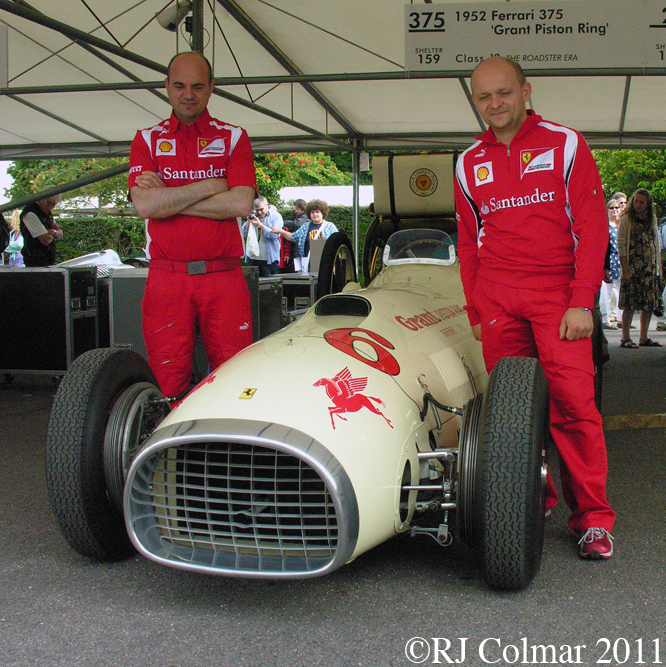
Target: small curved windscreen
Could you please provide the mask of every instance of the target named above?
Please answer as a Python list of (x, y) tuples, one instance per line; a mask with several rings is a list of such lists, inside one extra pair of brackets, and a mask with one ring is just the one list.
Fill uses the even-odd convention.
[(448, 265), (455, 263), (456, 255), (453, 241), (448, 234), (440, 230), (424, 229), (410, 229), (398, 231), (391, 235), (384, 249), (383, 261), (386, 266), (414, 263), (422, 263)]

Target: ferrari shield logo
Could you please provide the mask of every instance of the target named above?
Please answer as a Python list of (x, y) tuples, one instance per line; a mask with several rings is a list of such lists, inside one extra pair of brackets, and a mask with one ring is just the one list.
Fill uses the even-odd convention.
[(555, 148), (544, 148), (542, 149), (534, 149), (521, 152), (521, 178), (527, 174), (545, 171), (552, 171), (555, 167)]
[(220, 138), (207, 139), (205, 138), (199, 138), (198, 153), (199, 157), (221, 156), (225, 154), (226, 148), (224, 139)]

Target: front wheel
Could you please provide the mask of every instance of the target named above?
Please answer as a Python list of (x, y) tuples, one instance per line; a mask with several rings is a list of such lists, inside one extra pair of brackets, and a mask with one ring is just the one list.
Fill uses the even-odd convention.
[(502, 590), (518, 590), (526, 587), (537, 573), (540, 565), (543, 547), (545, 514), (546, 454), (549, 430), (548, 421), (548, 396), (547, 381), (538, 360), (530, 358), (507, 357), (502, 359), (492, 371), (484, 398), (480, 423), (478, 460), (480, 467), (477, 502), (484, 577), (490, 588)]
[(125, 478), (133, 457), (143, 442), (154, 430), (169, 410), (158, 388), (153, 374), (144, 358), (128, 349), (93, 349), (78, 357), (64, 377), (55, 396), (48, 427), (46, 449), (46, 482), (51, 505), (60, 529), (70, 546), (81, 555), (99, 560), (121, 560), (132, 555), (134, 550), (126, 531), (122, 508), (122, 495)]

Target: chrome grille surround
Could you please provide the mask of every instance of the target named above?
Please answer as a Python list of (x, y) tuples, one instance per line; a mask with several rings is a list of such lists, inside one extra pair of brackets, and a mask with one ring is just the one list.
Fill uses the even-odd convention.
[(133, 462), (126, 481), (124, 506), (128, 532), (137, 549), (148, 558), (162, 564), (199, 572), (262, 578), (305, 578), (323, 575), (341, 566), (351, 558), (357, 541), (359, 524), (358, 506), (351, 482), (339, 462), (322, 444), (298, 430), (266, 422), (223, 419), (181, 422), (158, 430), (145, 444)]

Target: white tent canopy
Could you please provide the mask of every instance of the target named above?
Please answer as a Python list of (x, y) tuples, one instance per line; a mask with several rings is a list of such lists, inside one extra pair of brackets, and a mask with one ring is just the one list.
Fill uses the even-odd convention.
[[(210, 113), (247, 129), (256, 152), (300, 150), (447, 150), (465, 147), (482, 128), (469, 100), (469, 71), (409, 73), (404, 68), (404, 0), (194, 0), (194, 36), (202, 35), (203, 50), (213, 64), (217, 92), (210, 102)], [(170, 113), (162, 90), (166, 64), (176, 52), (191, 49), (182, 22), (177, 32), (167, 32), (155, 17), (174, 0), (19, 0), (0, 0), (0, 26), (7, 25), (8, 85), (0, 90), (0, 159), (127, 155), (136, 129), (154, 125)], [(545, 117), (581, 130), (594, 147), (657, 147), (663, 145), (666, 116), (664, 70), (617, 69), (600, 71), (550, 72), (525, 70), (533, 83), (533, 107)]]

